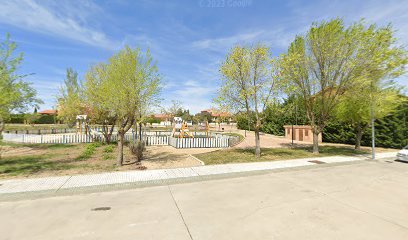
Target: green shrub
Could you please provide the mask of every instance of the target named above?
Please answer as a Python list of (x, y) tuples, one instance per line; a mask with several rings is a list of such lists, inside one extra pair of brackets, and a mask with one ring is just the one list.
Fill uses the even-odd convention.
[(113, 159), (113, 155), (110, 153), (104, 153), (102, 156), (103, 160), (106, 160)]
[(109, 145), (105, 147), (104, 150), (105, 153), (112, 153), (114, 150), (114, 145)]
[(33, 120), (33, 123), (38, 124), (54, 124), (56, 121), (56, 117), (52, 115), (43, 115), (39, 116), (34, 122)]
[(22, 124), (25, 123), (25, 114), (11, 114), (9, 118), (7, 120), (6, 118), (6, 123)]
[(81, 155), (76, 158), (78, 160), (84, 160), (90, 158), (95, 153), (96, 149), (97, 148), (101, 146), (102, 145), (98, 142), (94, 142), (96, 143), (91, 143), (87, 145), (85, 149), (81, 154)]
[(146, 146), (144, 141), (142, 141), (138, 140), (134, 142), (130, 142), (128, 146), (129, 146), (131, 153), (135, 156), (136, 160), (136, 161), (140, 162), (143, 158), (143, 153), (146, 149), (145, 146)]

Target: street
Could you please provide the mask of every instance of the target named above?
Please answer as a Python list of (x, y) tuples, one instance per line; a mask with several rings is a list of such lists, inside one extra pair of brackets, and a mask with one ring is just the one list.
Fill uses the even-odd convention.
[(215, 239), (356, 239), (408, 239), (408, 164), (391, 161), (361, 161), (356, 163), (333, 166), (322, 165), (305, 169), (295, 169), (250, 176), (126, 190), (44, 198), (6, 202), (0, 202), (0, 239), (125, 239), (192, 239), (196, 240)]

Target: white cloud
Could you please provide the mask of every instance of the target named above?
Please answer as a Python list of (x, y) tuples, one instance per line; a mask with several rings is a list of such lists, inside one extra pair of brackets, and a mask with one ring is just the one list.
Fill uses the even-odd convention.
[(184, 85), (190, 87), (199, 87), (200, 85), (200, 83), (196, 81), (192, 80), (189, 80), (185, 82)]
[(193, 42), (192, 46), (199, 49), (213, 50), (229, 48), (238, 43), (249, 42), (255, 40), (258, 36), (262, 34), (262, 31), (258, 31), (254, 32), (239, 34), (227, 37), (219, 38), (210, 38), (197, 41)]
[(100, 10), (88, 2), (88, 4), (76, 5), (63, 4), (54, 6), (51, 5), (47, 6), (42, 1), (43, 5), (33, 0), (12, 0), (2, 2), (0, 12), (0, 22), (28, 30), (47, 34), (51, 35), (55, 35), (91, 45), (109, 49), (114, 49), (116, 44), (112, 41), (102, 32), (87, 26), (86, 23), (87, 19), (93, 11)]
[(391, 23), (396, 30), (396, 36), (400, 39), (400, 43), (407, 45), (408, 43), (408, 1), (392, 0), (385, 1), (381, 0), (368, 0), (362, 2), (359, 4), (350, 4), (350, 1), (336, 1), (326, 2), (322, 1), (312, 5), (311, 4), (307, 5), (301, 4), (297, 1), (291, 1), (290, 7), (298, 21), (307, 24), (307, 28), (315, 21), (328, 20), (337, 17), (343, 18), (347, 24), (361, 19), (365, 20), (368, 25), (373, 23), (382, 26)]
[(237, 44), (253, 44), (261, 42), (272, 48), (273, 52), (276, 48), (281, 49), (286, 49), (294, 38), (297, 33), (300, 33), (305, 30), (304, 26), (302, 25), (295, 28), (288, 26), (283, 26), (271, 27), (271, 29), (264, 28), (259, 30), (256, 30), (252, 32), (240, 33), (231, 36), (220, 38), (209, 38), (193, 42), (191, 46), (195, 49), (208, 51), (209, 50), (214, 51), (218, 53), (224, 53), (230, 49)]

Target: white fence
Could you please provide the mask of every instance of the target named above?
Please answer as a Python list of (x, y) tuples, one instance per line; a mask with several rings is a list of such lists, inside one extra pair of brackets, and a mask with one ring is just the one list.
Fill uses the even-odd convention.
[(230, 146), (229, 143), (229, 137), (204, 138), (178, 138), (170, 137), (169, 140), (169, 145), (170, 145), (176, 148), (225, 148)]
[[(7, 142), (24, 143), (28, 143), (33, 144), (37, 143), (50, 144), (61, 144), (84, 143), (88, 143), (96, 141), (101, 141), (103, 138), (103, 136), (94, 137), (90, 135), (80, 134), (51, 134), (47, 135), (25, 134), (17, 134), (3, 133), (3, 140)], [(143, 140), (145, 140), (147, 145), (168, 145), (168, 136), (143, 136)], [(128, 133), (124, 135), (126, 141), (131, 141), (137, 138), (136, 134)], [(117, 141), (117, 135), (115, 134), (111, 136), (111, 141)]]
[(89, 135), (82, 134), (52, 134), (46, 135), (24, 134), (14, 134), (4, 133), (3, 136), (3, 140), (7, 142), (26, 143), (45, 143), (56, 144), (79, 143), (86, 143), (93, 142), (93, 138)]
[[(164, 135), (152, 135), (143, 135), (142, 138), (148, 146), (153, 145), (170, 145), (176, 148), (225, 148), (233, 145), (237, 137), (227, 136), (218, 134), (214, 137), (180, 138), (176, 138)], [(51, 134), (47, 135), (25, 134), (17, 134), (3, 133), (3, 140), (7, 142), (41, 144), (63, 144), (84, 143), (88, 143), (96, 141), (103, 141), (103, 136), (94, 137), (90, 135), (80, 134)], [(125, 133), (125, 141), (131, 141), (137, 139), (137, 135), (134, 133)], [(117, 141), (117, 135), (114, 133), (111, 137), (111, 141)]]

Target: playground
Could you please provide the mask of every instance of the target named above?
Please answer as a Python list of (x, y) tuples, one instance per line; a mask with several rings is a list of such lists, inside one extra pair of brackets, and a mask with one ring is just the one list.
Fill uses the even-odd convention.
[[(129, 142), (141, 139), (146, 142), (146, 149), (140, 164), (135, 165), (135, 159), (129, 148), (124, 148), (125, 161), (123, 166), (116, 166), (116, 157), (117, 147), (115, 143), (117, 139), (117, 130), (113, 128), (111, 143), (107, 144), (101, 131), (101, 126), (89, 124), (89, 120), (86, 116), (82, 115), (77, 118), (76, 126), (67, 131), (64, 129), (59, 131), (47, 129), (54, 133), (38, 134), (30, 133), (26, 135), (27, 130), (14, 132), (9, 131), (3, 134), (3, 142), (0, 146), (2, 162), (0, 166), (0, 178), (29, 177), (38, 177), (73, 174), (78, 174), (149, 169), (163, 169), (192, 167), (210, 164), (219, 164), (243, 162), (251, 162), (270, 161), (309, 157), (313, 157), (310, 143), (295, 140), (292, 144), (291, 139), (267, 134), (261, 134), (261, 146), (263, 154), (260, 158), (255, 158), (251, 149), (255, 147), (254, 133), (250, 131), (239, 130), (233, 125), (225, 126), (226, 131), (221, 131), (215, 126), (205, 123), (194, 126), (190, 126), (180, 118), (174, 118), (173, 125), (164, 129), (143, 127), (142, 129), (132, 128), (125, 135), (125, 139)], [(333, 156), (337, 155), (350, 156), (358, 154), (365, 154), (370, 150), (355, 151), (348, 145), (322, 143), (322, 156)], [(386, 149), (378, 149), (378, 151), (389, 151)], [(40, 128), (34, 131), (42, 131)]]
[[(168, 145), (178, 148), (223, 148), (230, 147), (238, 143), (239, 139), (235, 136), (231, 136), (222, 132), (211, 129), (208, 122), (198, 124), (194, 129), (190, 130), (186, 122), (179, 117), (175, 117), (171, 128), (164, 129), (146, 128), (138, 128), (136, 125), (125, 133), (125, 140), (128, 142), (139, 140), (143, 140), (147, 146)], [(7, 142), (37, 144), (65, 144), (84, 143), (99, 142), (103, 143), (108, 142), (106, 138), (106, 132), (111, 131), (110, 142), (118, 141), (117, 128), (110, 126), (90, 125), (90, 119), (85, 115), (77, 115), (76, 129), (65, 129), (62, 131), (51, 130), (51, 134), (41, 134), (41, 130), (37, 130), (40, 134), (26, 133), (30, 131), (6, 131), (3, 135), (3, 140)]]

